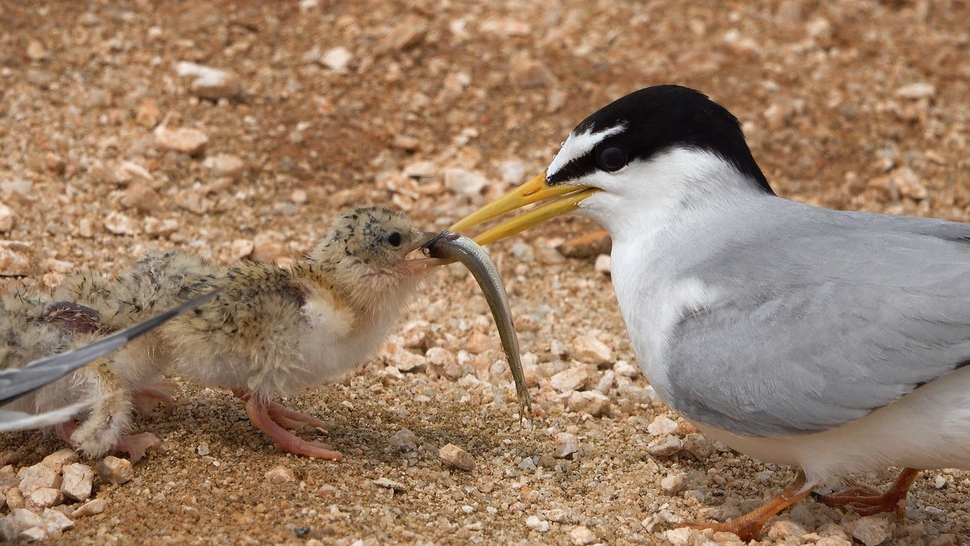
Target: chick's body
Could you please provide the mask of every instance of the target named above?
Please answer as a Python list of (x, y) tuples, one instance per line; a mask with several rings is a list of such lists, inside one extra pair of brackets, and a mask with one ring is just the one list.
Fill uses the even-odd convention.
[[(99, 359), (6, 405), (3, 409), (41, 415), (82, 402), (90, 402), (79, 427), (71, 420), (57, 424), (57, 433), (89, 457), (97, 457), (111, 450), (127, 451), (135, 463), (147, 449), (158, 445), (158, 440), (152, 434), (124, 435), (131, 426), (131, 415), (141, 393), (137, 379), (126, 376), (116, 363), (125, 361), (128, 348), (122, 348), (107, 358)], [(37, 359), (53, 355), (91, 343), (108, 330), (98, 312), (92, 308), (35, 294), (19, 293), (0, 298), (0, 369), (20, 368)]]
[[(314, 442), (306, 442), (283, 430), (307, 424), (323, 427), (324, 423), (271, 402), (274, 396), (286, 396), (333, 379), (361, 363), (374, 350), (396, 322), (408, 298), (420, 282), (425, 265), (405, 261), (405, 256), (423, 237), (402, 214), (379, 208), (366, 208), (341, 215), (311, 253), (288, 268), (262, 263), (247, 263), (221, 270), (179, 253), (150, 255), (140, 261), (130, 273), (119, 278), (118, 286), (93, 291), (75, 290), (75, 296), (85, 296), (92, 305), (114, 308), (121, 321), (137, 321), (157, 307), (162, 309), (219, 286), (224, 290), (212, 300), (162, 326), (149, 340), (145, 356), (162, 368), (174, 363), (180, 376), (204, 386), (228, 388), (247, 401), (247, 412), (255, 425), (272, 437), (286, 451), (323, 458), (340, 458), (340, 454)], [(151, 291), (152, 298), (141, 297)]]

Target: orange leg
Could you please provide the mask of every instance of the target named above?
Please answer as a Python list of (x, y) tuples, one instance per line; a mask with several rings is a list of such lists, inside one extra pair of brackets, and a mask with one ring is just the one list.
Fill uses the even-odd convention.
[(749, 541), (754, 540), (760, 533), (767, 520), (786, 508), (806, 497), (811, 491), (810, 487), (805, 487), (806, 478), (803, 472), (799, 471), (798, 475), (793, 483), (778, 495), (760, 507), (729, 522), (721, 523), (687, 525), (687, 527), (698, 529), (711, 529), (717, 532), (729, 532), (738, 535), (742, 540)]
[(341, 453), (332, 450), (328, 445), (318, 442), (308, 442), (296, 436), (282, 427), (274, 418), (270, 403), (260, 401), (246, 392), (244, 396), (237, 392), (236, 395), (247, 400), (246, 406), (247, 414), (254, 426), (272, 438), (281, 450), (299, 455), (332, 460), (340, 460), (342, 457)]
[[(326, 430), (330, 428), (328, 424), (319, 419), (291, 409), (275, 402), (269, 402), (267, 408), (269, 416), (276, 424), (286, 429), (297, 430), (305, 426), (309, 426)], [(251, 397), (251, 393), (240, 389), (235, 389), (231, 392), (236, 396), (248, 402)]]
[(866, 516), (884, 512), (895, 512), (900, 515), (904, 515), (904, 511), (900, 503), (906, 499), (908, 492), (920, 471), (907, 467), (887, 492), (881, 493), (866, 486), (855, 486), (840, 492), (822, 496), (820, 500), (828, 506), (844, 506), (848, 507), (860, 515)]

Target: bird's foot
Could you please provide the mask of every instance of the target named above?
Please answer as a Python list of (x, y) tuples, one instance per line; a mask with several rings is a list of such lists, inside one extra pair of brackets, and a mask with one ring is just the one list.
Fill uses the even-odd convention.
[[(149, 449), (156, 449), (161, 445), (161, 441), (153, 434), (149, 433), (140, 433), (142, 434), (120, 436), (109, 450), (128, 454), (132, 464), (139, 461)], [(55, 426), (56, 433), (64, 442), (73, 447), (81, 446), (84, 442), (80, 439), (75, 440), (74, 436), (80, 427), (73, 421), (66, 421)], [(84, 449), (86, 456), (97, 456), (102, 453), (88, 452)]]
[(254, 426), (268, 435), (273, 439), (281, 450), (298, 455), (331, 460), (338, 460), (342, 459), (342, 454), (332, 450), (329, 445), (314, 441), (308, 442), (296, 436), (282, 427), (272, 415), (271, 407), (272, 403), (260, 402), (257, 397), (247, 396), (246, 410), (249, 417)]
[(811, 492), (811, 487), (806, 487), (806, 478), (803, 472), (799, 471), (795, 481), (779, 494), (760, 507), (729, 522), (705, 524), (692, 524), (683, 526), (696, 529), (710, 529), (716, 532), (727, 532), (737, 534), (743, 541), (750, 541), (756, 539), (766, 522), (781, 511), (806, 497)]
[(146, 416), (150, 415), (155, 404), (160, 403), (164, 406), (164, 409), (167, 414), (172, 414), (174, 411), (173, 395), (176, 387), (176, 383), (167, 381), (156, 381), (144, 387), (135, 390), (133, 394), (132, 402), (135, 408), (141, 415)]
[(143, 433), (139, 434), (122, 436), (112, 449), (118, 452), (127, 453), (132, 464), (136, 463), (142, 458), (149, 449), (156, 449), (161, 446), (161, 442), (153, 433)]
[(321, 420), (303, 413), (296, 411), (274, 402), (269, 402), (268, 413), (271, 419), (284, 428), (295, 430), (307, 426), (329, 430), (329, 425)]
[(864, 485), (858, 485), (839, 492), (821, 496), (819, 500), (829, 506), (845, 506), (862, 516), (867, 516), (885, 512), (895, 512), (899, 515), (904, 515), (904, 508), (901, 503), (906, 499), (908, 491), (918, 474), (918, 470), (906, 468), (890, 489), (884, 493)]

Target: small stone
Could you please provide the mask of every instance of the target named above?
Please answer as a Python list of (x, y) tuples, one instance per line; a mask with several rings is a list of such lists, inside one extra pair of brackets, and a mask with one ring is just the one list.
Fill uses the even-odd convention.
[(12, 510), (26, 507), (27, 502), (19, 487), (10, 487), (5, 494), (5, 500), (8, 508)]
[(71, 517), (74, 518), (86, 517), (101, 514), (107, 506), (107, 500), (100, 498), (96, 498), (87, 502), (72, 512)]
[(507, 183), (513, 185), (519, 185), (522, 183), (526, 173), (526, 165), (522, 160), (515, 159), (499, 162), (498, 167), (502, 180)]
[(27, 58), (33, 61), (39, 61), (48, 59), (49, 55), (44, 45), (39, 40), (30, 40), (26, 52)]
[(551, 527), (550, 523), (534, 515), (530, 515), (526, 520), (526, 526), (531, 529), (532, 529), (541, 533), (545, 533), (549, 531)]
[(158, 125), (161, 115), (160, 111), (156, 103), (150, 99), (146, 99), (137, 106), (135, 116), (135, 120), (138, 125), (151, 129)]
[(45, 271), (65, 274), (70, 273), (75, 270), (75, 265), (71, 262), (61, 260), (57, 260), (52, 258), (47, 258), (41, 263), (42, 269)]
[(47, 153), (44, 158), (46, 167), (51, 171), (57, 174), (64, 174), (66, 170), (67, 164), (63, 157), (52, 153)]
[(396, 492), (403, 492), (408, 490), (407, 486), (402, 483), (386, 478), (380, 478), (373, 481), (375, 485), (389, 489), (390, 489)]
[(63, 448), (45, 457), (39, 464), (47, 466), (56, 470), (60, 470), (63, 466), (78, 462), (80, 459), (76, 451), (70, 448)]
[(126, 483), (135, 477), (131, 462), (127, 459), (117, 458), (109, 455), (97, 464), (96, 469), (101, 478), (105, 481), (112, 484), (118, 485)]
[(230, 246), (230, 256), (237, 261), (242, 260), (250, 256), (254, 249), (254, 241), (249, 239), (235, 239)]
[(278, 466), (263, 474), (266, 480), (273, 484), (282, 484), (296, 481), (296, 477), (293, 472), (293, 471), (286, 467), (282, 466)]
[(532, 27), (527, 23), (513, 19), (503, 18), (491, 18), (485, 20), (479, 27), (481, 32), (496, 34), (507, 37), (518, 37), (531, 35)]
[(667, 417), (662, 415), (655, 418), (648, 427), (648, 432), (654, 436), (659, 436), (669, 434), (673, 434), (677, 432), (679, 428), (678, 423)]
[(439, 449), (439, 456), (451, 465), (462, 470), (470, 471), (474, 469), (476, 465), (474, 458), (463, 449), (450, 443)]
[(42, 487), (31, 492), (27, 497), (28, 506), (35, 508), (47, 508), (58, 504), (62, 499), (62, 494), (59, 489), (47, 487)]
[(901, 196), (910, 198), (918, 201), (926, 198), (928, 193), (925, 187), (916, 173), (910, 167), (901, 167), (889, 173), (892, 181)]
[(91, 495), (93, 488), (94, 471), (90, 466), (80, 463), (72, 463), (64, 466), (62, 470), (63, 477), (60, 489), (67, 497), (77, 501), (86, 501)]
[(598, 365), (605, 365), (613, 362), (613, 354), (611, 348), (601, 341), (589, 335), (584, 335), (586, 334), (575, 337), (572, 342), (574, 351), (573, 357), (583, 362)]
[(617, 376), (620, 376), (630, 378), (635, 378), (640, 376), (641, 372), (639, 367), (627, 361), (619, 360), (613, 364), (613, 370)]
[(535, 258), (535, 254), (532, 246), (527, 243), (519, 241), (512, 245), (512, 246), (509, 250), (509, 254), (520, 262), (527, 263), (533, 262)]
[(926, 98), (933, 98), (936, 94), (936, 88), (932, 84), (926, 83), (912, 83), (901, 87), (896, 90), (896, 96), (907, 99), (916, 100)]
[(426, 357), (412, 352), (400, 345), (390, 342), (383, 342), (379, 351), (379, 356), (383, 357), (387, 363), (402, 372), (416, 372), (424, 370), (427, 365), (427, 361)]
[(612, 247), (612, 240), (609, 234), (606, 230), (599, 230), (589, 234), (571, 239), (557, 246), (557, 251), (563, 256), (570, 258), (587, 258), (604, 254), (609, 254)]
[(200, 98), (215, 100), (222, 98), (233, 98), (242, 94), (240, 81), (238, 76), (229, 71), (185, 61), (181, 61), (175, 64), (175, 69), (178, 75), (184, 77), (195, 77), (191, 84), (191, 89), (194, 95)]
[(256, 235), (253, 241), (254, 247), (250, 255), (251, 259), (258, 262), (263, 262), (267, 263), (274, 262), (284, 256), (286, 252), (286, 248), (284, 244), (284, 238), (281, 233), (274, 231), (267, 231)]
[(884, 516), (866, 516), (851, 522), (844, 523), (843, 526), (853, 537), (867, 546), (875, 546), (883, 543), (891, 537), (891, 529), (889, 521)]
[(585, 526), (580, 525), (573, 528), (569, 533), (571, 543), (576, 546), (585, 546), (596, 542), (597, 536), (590, 529)]
[(343, 47), (336, 47), (325, 52), (320, 59), (320, 64), (338, 73), (342, 74), (347, 72), (347, 66), (353, 58), (352, 52)]
[(556, 447), (554, 451), (553, 456), (560, 459), (568, 457), (580, 450), (580, 441), (576, 435), (569, 433), (558, 433), (556, 436)]
[(445, 377), (452, 380), (456, 380), (462, 376), (461, 366), (458, 364), (456, 355), (447, 349), (440, 347), (432, 347), (427, 350), (426, 356), (429, 366), (429, 372)]
[(661, 479), (660, 484), (662, 490), (668, 494), (675, 494), (682, 490), (685, 484), (685, 476), (681, 472), (676, 474), (671, 474)]
[(594, 270), (597, 272), (607, 274), (611, 274), (611, 256), (607, 254), (599, 254), (594, 263)]
[(776, 541), (784, 542), (795, 539), (799, 539), (807, 533), (806, 529), (797, 523), (787, 520), (775, 520), (768, 529), (767, 533), (769, 538)]
[(546, 66), (540, 62), (528, 58), (524, 56), (517, 56), (512, 59), (510, 66), (509, 77), (512, 85), (521, 89), (551, 87), (558, 86), (559, 82), (554, 73)]
[(852, 546), (852, 541), (846, 539), (841, 537), (835, 536), (829, 536), (821, 538), (814, 543), (814, 546)]
[(200, 130), (189, 128), (169, 128), (164, 121), (154, 131), (155, 138), (159, 146), (164, 149), (172, 150), (189, 155), (194, 157), (199, 156), (203, 153), (208, 143), (208, 136)]
[(32, 267), (31, 262), (27, 257), (7, 246), (0, 245), (0, 274), (8, 276), (28, 276)]
[(22, 508), (18, 508), (11, 511), (11, 513), (0, 519), (0, 538), (7, 542), (11, 542), (18, 539), (25, 530), (37, 527), (42, 529), (43, 523), (43, 519), (38, 515), (28, 510)]
[(478, 331), (473, 331), (469, 336), (466, 347), (469, 352), (476, 355), (485, 353), (487, 351), (497, 351), (501, 350), (501, 345), (498, 338)]
[(112, 181), (117, 184), (123, 186), (135, 182), (140, 182), (150, 186), (154, 186), (158, 183), (151, 174), (150, 171), (140, 164), (131, 161), (127, 161), (121, 163), (112, 175)]
[(412, 14), (405, 17), (400, 23), (395, 26), (375, 44), (374, 51), (379, 55), (391, 52), (396, 52), (405, 51), (419, 45), (425, 37), (428, 31), (428, 24), (424, 19), (418, 16)]
[(116, 211), (111, 211), (105, 216), (104, 223), (105, 229), (111, 233), (117, 235), (124, 235), (131, 236), (137, 234), (139, 230), (137, 224), (133, 219), (126, 215)]
[(170, 235), (178, 231), (182, 225), (178, 219), (172, 218), (167, 218), (162, 220), (152, 217), (146, 217), (143, 222), (143, 228), (146, 234), (157, 237), (162, 237)]
[(449, 168), (444, 170), (444, 181), (446, 188), (456, 194), (465, 196), (471, 198), (479, 197), (482, 191), (488, 184), (488, 180), (484, 174), (478, 171), (469, 171), (457, 168)]
[(701, 434), (696, 433), (692, 433), (686, 435), (683, 439), (683, 449), (699, 460), (703, 460), (712, 456), (716, 450), (715, 444), (710, 440)]
[(13, 210), (5, 204), (0, 203), (0, 232), (9, 233), (15, 227), (17, 219)]
[(577, 390), (584, 386), (589, 379), (589, 374), (586, 368), (582, 366), (575, 366), (566, 369), (552, 376), (549, 381), (551, 386), (558, 391), (565, 393)]
[(135, 182), (129, 186), (120, 200), (122, 205), (127, 208), (133, 207), (138, 211), (144, 213), (149, 213), (158, 209), (160, 198), (159, 194), (153, 189), (139, 182)]
[(211, 453), (210, 449), (207, 443), (201, 443), (196, 447), (196, 451), (199, 456), (206, 456)]
[(48, 540), (49, 536), (43, 527), (38, 526), (36, 527), (32, 527), (25, 530), (20, 533), (17, 538), (25, 542), (35, 542)]
[(402, 172), (407, 178), (422, 179), (431, 179), (438, 176), (438, 167), (434, 162), (428, 161), (416, 161), (405, 166)]
[(610, 399), (602, 393), (595, 391), (575, 391), (569, 396), (568, 403), (569, 410), (579, 413), (587, 413), (594, 417), (600, 417), (608, 413), (611, 406)]
[(947, 480), (945, 476), (941, 475), (937, 475), (934, 479), (934, 487), (937, 489), (943, 489), (947, 484)]
[(56, 535), (70, 529), (74, 528), (74, 523), (64, 514), (58, 511), (47, 508), (43, 512), (42, 517), (44, 528), (49, 535)]
[(36, 464), (24, 469), (20, 477), (20, 481), (19, 488), (24, 495), (28, 496), (35, 491), (42, 488), (59, 488), (61, 484), (62, 479), (60, 475), (59, 468), (53, 468), (50, 466), (42, 464)]
[(209, 157), (203, 162), (203, 166), (212, 170), (214, 175), (218, 177), (226, 177), (233, 180), (237, 180), (242, 175), (245, 170), (245, 162), (240, 158), (236, 156), (227, 154), (220, 154)]
[(420, 438), (407, 428), (403, 428), (389, 438), (389, 444), (400, 451), (407, 452), (415, 450), (420, 442)]
[(654, 457), (665, 457), (673, 455), (682, 450), (683, 444), (681, 439), (675, 436), (669, 435), (659, 437), (648, 443), (647, 452)]

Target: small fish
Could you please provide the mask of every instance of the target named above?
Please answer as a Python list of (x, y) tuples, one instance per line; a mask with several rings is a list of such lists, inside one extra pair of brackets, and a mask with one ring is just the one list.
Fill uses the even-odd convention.
[[(174, 317), (191, 309), (215, 296), (220, 290), (216, 290), (139, 323), (76, 349), (36, 360), (20, 368), (0, 370), (0, 406), (12, 401), (56, 380), (65, 375), (119, 348), (132, 340)], [(39, 415), (34, 415), (16, 411), (0, 410), (0, 432), (33, 428), (63, 421), (91, 403), (81, 402)]]
[(520, 407), (532, 413), (531, 399), (526, 383), (521, 361), (518, 340), (511, 313), (508, 296), (496, 266), (484, 249), (473, 240), (460, 234), (444, 231), (423, 246), (425, 254), (432, 258), (445, 258), (459, 261), (471, 272), (483, 291), (498, 329), (504, 350), (515, 382)]

